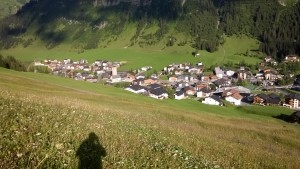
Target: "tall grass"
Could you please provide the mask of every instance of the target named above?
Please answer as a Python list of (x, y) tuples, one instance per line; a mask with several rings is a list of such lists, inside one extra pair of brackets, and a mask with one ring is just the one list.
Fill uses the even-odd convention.
[[(263, 108), (254, 113), (229, 107), (220, 109), (210, 106), (205, 106), (196, 102), (163, 102), (134, 95), (117, 89), (91, 84), (70, 81), (46, 75), (16, 72), (0, 69), (0, 146), (0, 168), (77, 168), (79, 159), (76, 154), (79, 147), (88, 137), (92, 131), (99, 137), (99, 142), (106, 152), (106, 156), (102, 158), (103, 168), (232, 168), (297, 168), (300, 164), (298, 160), (300, 153), (299, 126), (282, 122), (267, 115), (256, 113), (268, 110)], [(121, 93), (112, 95), (113, 91)], [(40, 82), (41, 78), (46, 81)]]

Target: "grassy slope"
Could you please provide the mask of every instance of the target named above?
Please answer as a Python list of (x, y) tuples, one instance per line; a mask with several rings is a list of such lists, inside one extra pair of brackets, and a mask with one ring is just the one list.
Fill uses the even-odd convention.
[(81, 142), (87, 137), (90, 132), (94, 132), (99, 136), (102, 146), (106, 149), (107, 155), (103, 160), (103, 168), (173, 168), (195, 166), (203, 168), (208, 162), (210, 166), (219, 165), (228, 168), (232, 166), (236, 168), (296, 168), (300, 165), (297, 159), (300, 155), (299, 126), (283, 122), (270, 117), (282, 113), (290, 114), (291, 110), (275, 107), (261, 107), (253, 106), (245, 108), (207, 106), (193, 100), (179, 101), (160, 101), (129, 93), (125, 91), (111, 87), (70, 80), (43, 74), (23, 73), (0, 69), (0, 103), (1, 115), (0, 140), (1, 144), (0, 159), (0, 166), (31, 168), (35, 166), (57, 168), (64, 166), (68, 168), (75, 168), (77, 164), (75, 153)]
[(87, 50), (83, 53), (79, 54), (67, 44), (61, 45), (51, 50), (46, 49), (41, 43), (37, 42), (26, 48), (20, 46), (16, 48), (0, 51), (4, 55), (11, 55), (21, 60), (31, 62), (35, 59), (53, 58), (58, 59), (70, 58), (77, 59), (85, 58), (91, 61), (98, 59), (114, 60), (119, 61), (126, 61), (129, 63), (120, 69), (127, 70), (134, 69), (149, 65), (154, 67), (155, 69), (159, 70), (173, 62), (193, 62), (193, 63), (201, 61), (208, 66), (215, 64), (225, 63), (229, 61), (236, 63), (238, 63), (243, 60), (250, 64), (256, 64), (260, 60), (256, 57), (243, 56), (242, 54), (252, 49), (257, 49), (259, 45), (257, 41), (253, 39), (244, 36), (240, 37), (232, 36), (234, 37), (227, 37), (224, 46), (221, 46), (217, 52), (211, 53), (204, 51), (199, 52), (201, 56), (196, 58), (192, 56), (192, 52), (195, 50), (188, 46), (180, 47), (176, 45), (166, 48), (162, 48), (164, 41), (154, 46), (146, 46), (142, 49), (136, 45), (129, 47), (129, 40), (133, 33), (132, 28), (128, 28), (124, 33), (120, 35), (118, 40), (111, 42), (107, 48), (100, 48), (92, 50)]

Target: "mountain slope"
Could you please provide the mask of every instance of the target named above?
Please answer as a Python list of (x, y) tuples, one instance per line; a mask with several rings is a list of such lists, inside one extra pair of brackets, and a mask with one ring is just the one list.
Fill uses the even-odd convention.
[[(221, 37), (217, 29), (217, 14), (211, 1), (207, 0), (207, 2), (187, 1), (183, 8), (181, 5), (181, 0), (171, 1), (164, 1), (154, 0), (148, 5), (140, 6), (132, 5), (128, 3), (121, 3), (115, 6), (103, 7), (94, 6), (90, 1), (75, 1), (71, 0), (65, 1), (57, 1), (42, 0), (38, 1), (33, 1), (25, 6), (16, 15), (2, 21), (0, 28), (0, 34), (2, 41), (0, 45), (3, 48), (9, 48), (19, 44), (26, 46), (30, 45), (36, 38), (41, 39), (49, 49), (53, 48), (63, 43), (73, 44), (73, 48), (79, 51), (101, 47), (105, 47), (109, 45), (111, 41), (119, 41), (118, 36), (128, 28), (131, 24), (135, 24), (135, 30), (133, 34), (128, 36), (126, 40), (128, 46), (136, 45), (141, 47), (146, 46), (150, 46), (159, 44), (163, 47), (168, 46), (178, 45), (182, 46), (187, 45), (191, 45), (200, 49), (205, 49), (211, 51), (216, 50)], [(189, 18), (191, 11), (196, 17)], [(28, 38), (20, 38), (21, 34)], [(198, 36), (196, 40), (193, 36)], [(207, 17), (210, 19), (202, 19)]]
[[(128, 46), (138, 46), (142, 47), (147, 46), (160, 45), (162, 48), (175, 45), (182, 46), (190, 45), (194, 48), (212, 52), (217, 50), (220, 44), (224, 43), (224, 33), (229, 35), (236, 34), (246, 34), (254, 37), (263, 42), (260, 50), (268, 54), (276, 56), (279, 61), (286, 55), (293, 53), (300, 54), (299, 35), (299, 11), (300, 2), (294, 5), (284, 7), (279, 4), (277, 0), (255, 0), (250, 2), (238, 0), (227, 1), (221, 0), (189, 0), (185, 1), (177, 0), (173, 1), (169, 0), (164, 1), (154, 0), (143, 3), (145, 5), (137, 5), (139, 1), (97, 1), (81, 0), (77, 1), (71, 0), (62, 1), (56, 0), (40, 0), (38, 1), (33, 1), (25, 6), (15, 15), (3, 20), (0, 26), (0, 34), (1, 40), (0, 47), (5, 48), (13, 47), (19, 44), (27, 46), (37, 39), (40, 39), (49, 49), (54, 48), (62, 44), (70, 44), (79, 51), (97, 48), (104, 48), (110, 45), (111, 41), (125, 41)], [(125, 40), (120, 40), (119, 35), (129, 29), (133, 30)]]

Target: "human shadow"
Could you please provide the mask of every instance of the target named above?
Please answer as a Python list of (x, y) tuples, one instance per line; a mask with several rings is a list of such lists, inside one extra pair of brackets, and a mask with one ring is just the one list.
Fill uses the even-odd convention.
[(93, 132), (91, 132), (88, 137), (88, 138), (83, 141), (80, 146), (77, 150), (76, 155), (79, 159), (79, 164), (78, 162), (79, 169), (101, 169), (103, 168), (102, 163), (102, 157), (104, 157), (108, 154), (107, 153), (105, 149), (100, 143), (98, 136)]

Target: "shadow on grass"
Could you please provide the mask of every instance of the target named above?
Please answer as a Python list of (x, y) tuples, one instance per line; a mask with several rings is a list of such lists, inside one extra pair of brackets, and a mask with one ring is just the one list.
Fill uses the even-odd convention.
[(277, 119), (283, 120), (283, 121), (291, 123), (295, 122), (291, 116), (284, 114), (279, 114), (281, 115), (273, 116), (273, 117)]
[(93, 132), (91, 132), (88, 137), (88, 138), (83, 141), (78, 149), (76, 153), (76, 155), (79, 159), (79, 165), (78, 163), (79, 169), (101, 169), (103, 168), (102, 163), (102, 157), (105, 157), (107, 154), (105, 149), (100, 143), (98, 136)]

